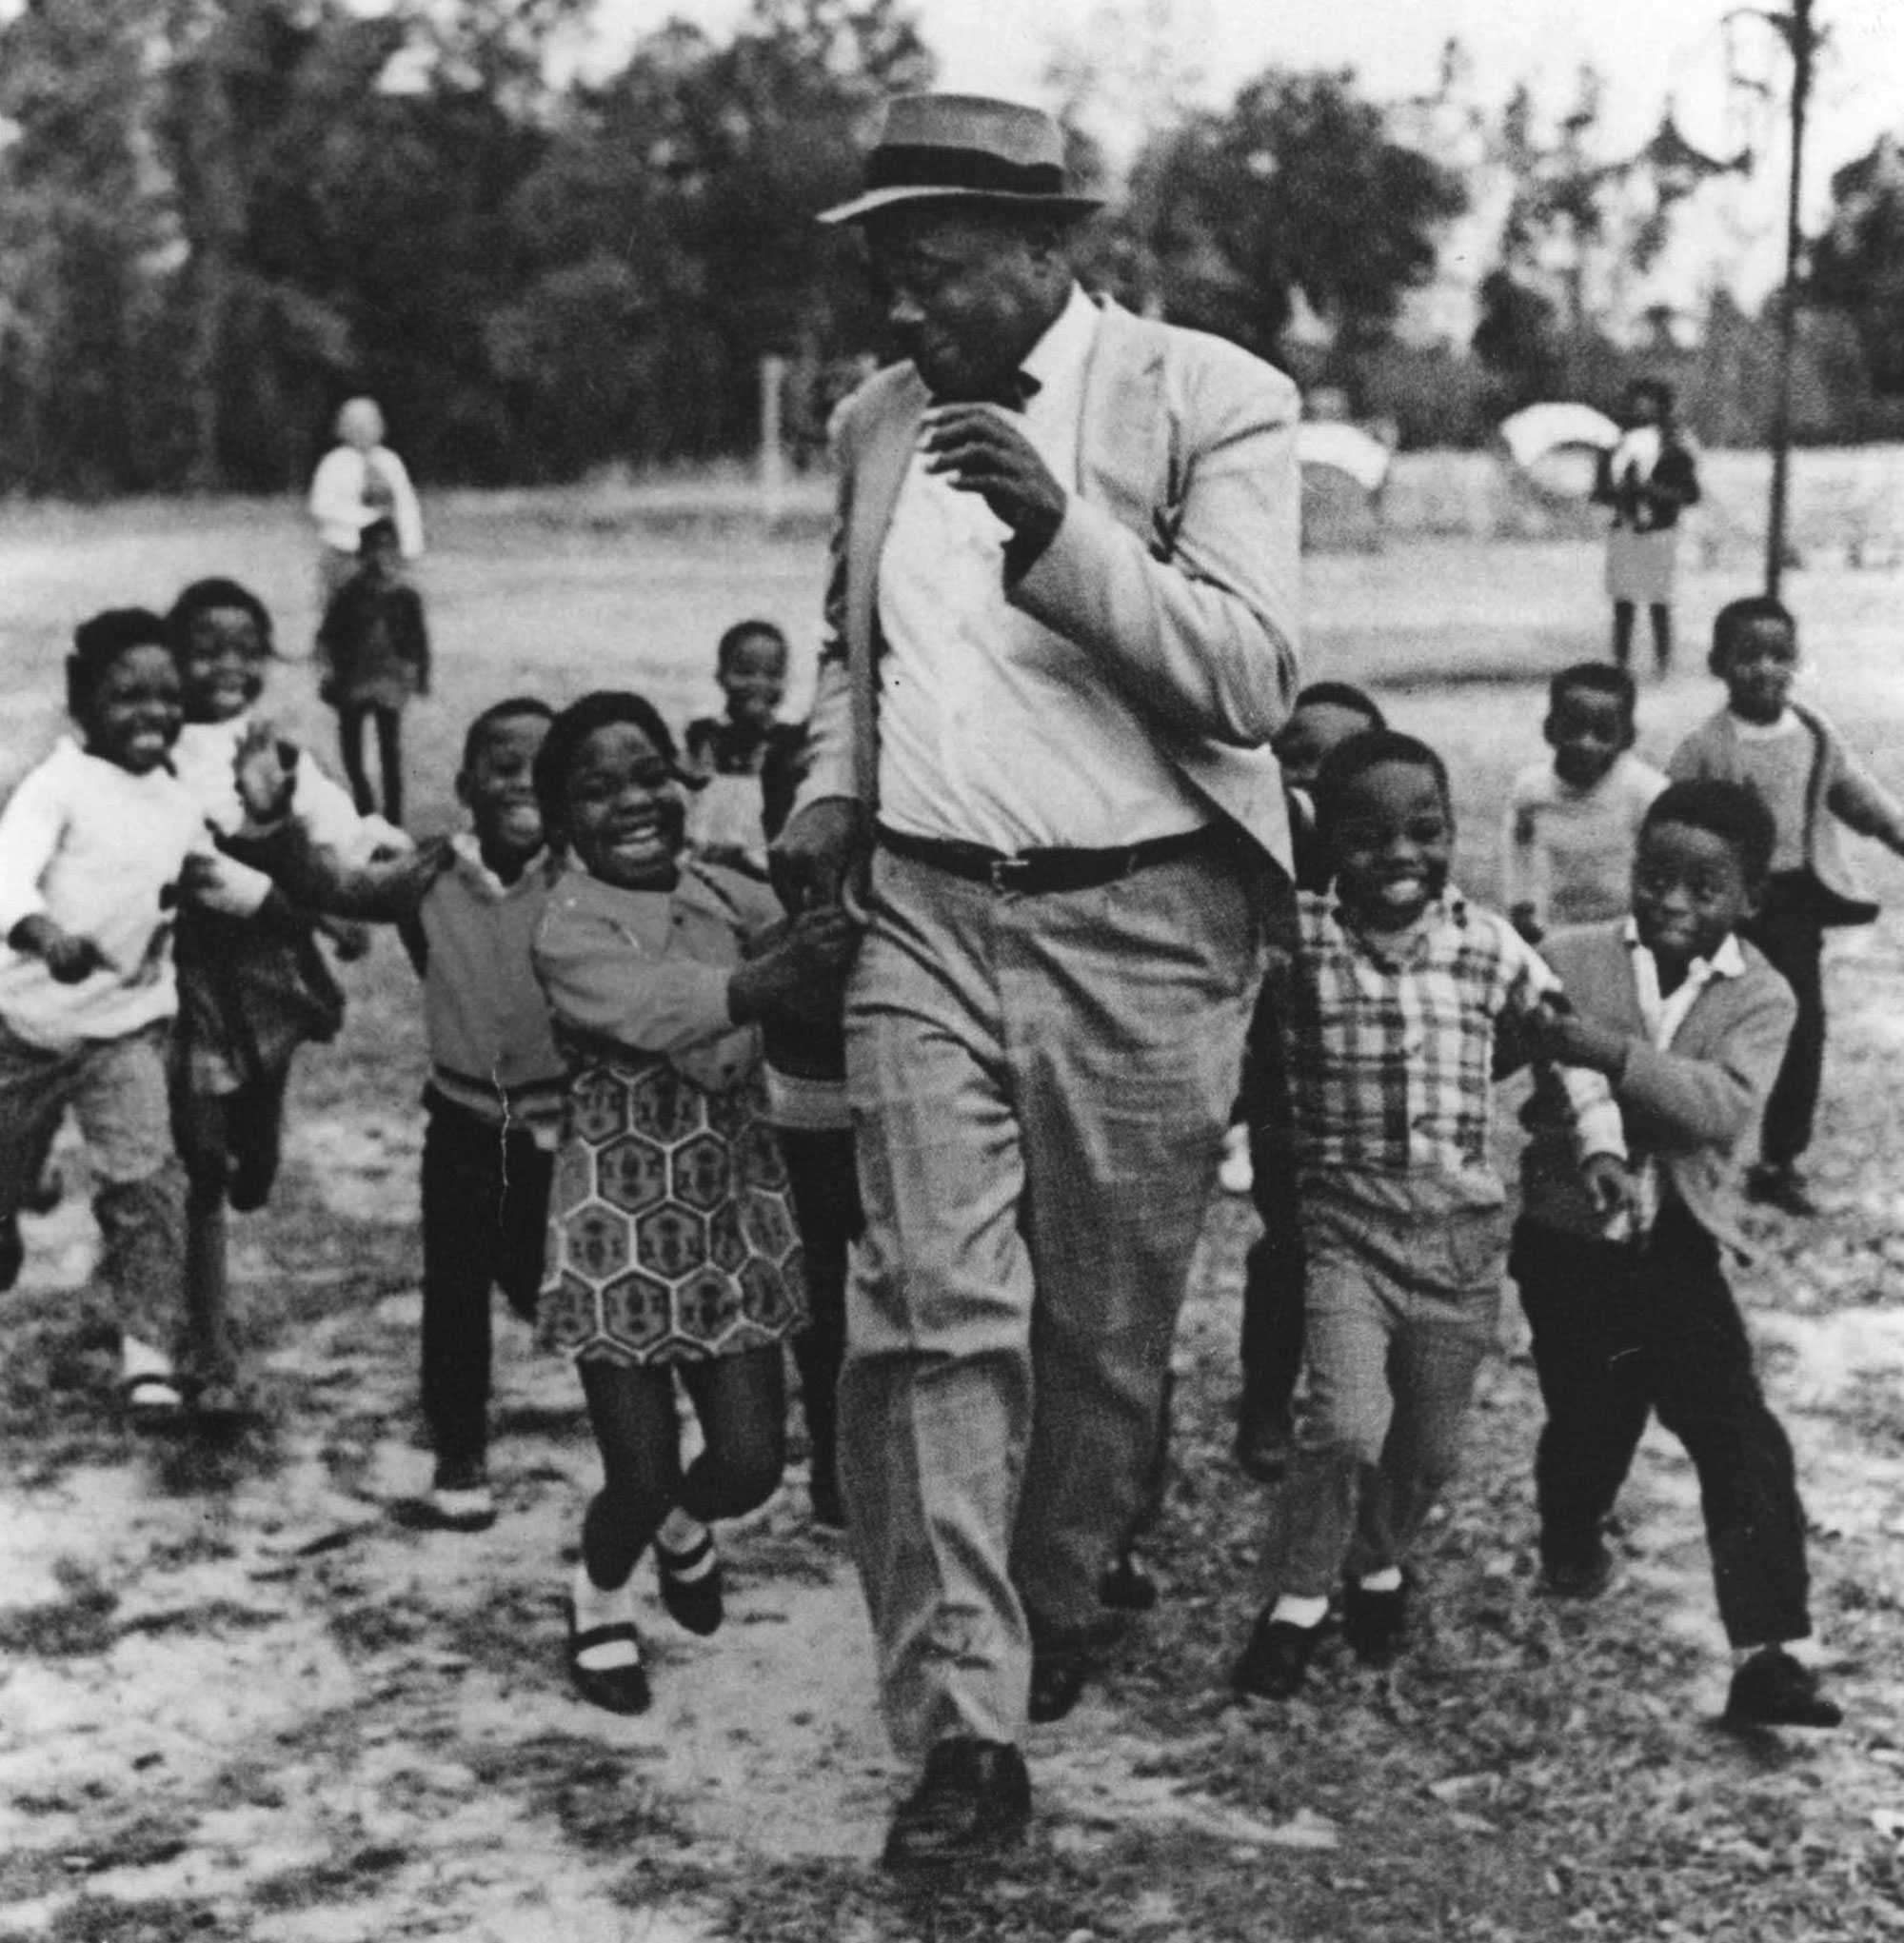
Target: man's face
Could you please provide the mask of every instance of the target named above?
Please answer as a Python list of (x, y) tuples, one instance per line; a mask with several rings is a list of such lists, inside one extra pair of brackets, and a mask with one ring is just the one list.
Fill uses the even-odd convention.
[(955, 402), (997, 395), (1059, 313), (1069, 275), (1050, 240), (1031, 228), (928, 203), (890, 208), (866, 225), (870, 271), (899, 349), (910, 358), (937, 401)]

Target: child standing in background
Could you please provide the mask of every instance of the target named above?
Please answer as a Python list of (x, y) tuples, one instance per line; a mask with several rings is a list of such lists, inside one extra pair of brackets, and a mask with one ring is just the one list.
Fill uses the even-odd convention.
[[(380, 811), (393, 824), (402, 824), (404, 794), (401, 717), (411, 696), (429, 694), (430, 649), (421, 596), (404, 578), (396, 524), (381, 518), (363, 528), (358, 570), (333, 596), (321, 624), (317, 644), (321, 699), (338, 710), (342, 760), (360, 814)], [(374, 720), (381, 770), (381, 799), (371, 784), (366, 759), (365, 729)]]
[[(650, 1698), (631, 1596), (631, 1571), (652, 1539), (664, 1606), (690, 1632), (713, 1633), (724, 1611), (711, 1523), (763, 1504), (780, 1482), (784, 1444), (784, 1344), (804, 1320), (804, 1286), (783, 1161), (764, 1113), (759, 1021), (807, 1001), (843, 968), (857, 942), (853, 922), (836, 909), (786, 921), (764, 885), (685, 856), (685, 804), (672, 735), (645, 697), (605, 691), (583, 698), (555, 720), (535, 763), (545, 825), (572, 860), (552, 894), (533, 948), (535, 965), (570, 1061), (568, 1106), (555, 1174), (541, 1318), (549, 1339), (574, 1353), (604, 1467), (604, 1488), (588, 1506), (571, 1595), (567, 1664), (579, 1694), (612, 1712), (642, 1712)], [(677, 1372), (700, 1420), (705, 1448), (684, 1473), (674, 1379)]]
[(785, 691), (789, 648), (782, 629), (767, 621), (747, 619), (726, 629), (717, 648), (717, 680), (726, 700), (724, 716), (698, 719), (690, 724), (684, 735), (685, 764), (700, 785), (688, 805), (688, 839), (701, 859), (765, 879), (765, 852), (762, 824), (762, 775), (772, 754), (799, 748), (803, 731), (776, 719)]
[[(485, 1529), (497, 1515), (487, 1470), (492, 1287), (499, 1286), (516, 1314), (532, 1321), (542, 1279), (553, 1152), (561, 1127), (566, 1071), (533, 969), (530, 950), (560, 867), (545, 846), (532, 770), (554, 712), (532, 697), (513, 697), (484, 709), (467, 729), (455, 792), (469, 813), (471, 829), (399, 862), (351, 869), (301, 828), (282, 826), (268, 856), (301, 902), (362, 920), (398, 923), (424, 982), (424, 1013), (432, 1071), (424, 1093), (422, 1400), (436, 1459), (428, 1508), (436, 1525), (460, 1532)], [(255, 808), (262, 820), (276, 821), (303, 796), (302, 771), (281, 776)]]
[(1519, 772), (1511, 788), (1503, 850), (1501, 903), (1515, 926), (1529, 942), (1537, 944), (1546, 929), (1617, 918), (1629, 908), (1632, 850), (1647, 808), (1667, 780), (1631, 753), (1636, 737), (1635, 684), (1626, 669), (1584, 662), (1553, 676), (1543, 733), (1553, 756)]
[[(165, 623), (178, 664), (184, 718), (173, 765), (229, 860), (228, 877), (252, 885), (258, 905), (244, 918), (199, 906), (181, 911), (176, 944), (179, 1005), (171, 1050), (174, 1130), (187, 1173), (186, 1299), (204, 1361), (197, 1411), (208, 1418), (239, 1410), (237, 1358), (230, 1332), (226, 1208), (252, 1212), (266, 1204), (277, 1175), (291, 1062), (300, 1045), (331, 1041), (341, 1025), (345, 1001), (314, 941), (322, 930), (345, 960), (360, 957), (368, 942), (362, 932), (297, 909), (248, 863), (234, 764), (248, 736), (273, 646), (270, 614), (252, 592), (227, 578), (194, 582), (180, 594)], [(305, 756), (298, 810), (315, 841), (365, 859), (381, 843), (408, 847), (407, 838), (380, 819), (360, 819), (349, 799)]]
[(1619, 668), (1629, 665), (1637, 607), (1647, 607), (1659, 676), (1667, 674), (1673, 652), (1672, 614), (1678, 523), (1683, 510), (1700, 500), (1696, 462), (1674, 426), (1674, 391), (1659, 380), (1642, 379), (1628, 387), (1620, 415), (1623, 428), (1616, 446), (1599, 456), (1592, 499), (1613, 509), (1606, 554), (1606, 588), (1613, 604), (1613, 653)]
[(1737, 1658), (1724, 1717), (1733, 1726), (1835, 1727), (1841, 1713), (1788, 1646), (1810, 1636), (1805, 1529), (1789, 1439), (1765, 1402), (1721, 1251), (1748, 1252), (1737, 1218), (1737, 1155), (1749, 1145), (1796, 1010), (1779, 977), (1738, 934), (1763, 885), (1776, 840), (1765, 804), (1737, 783), (1676, 783), (1648, 810), (1633, 871), (1632, 918), (1564, 932), (1551, 942), (1551, 962), (1570, 996), (1571, 1014), (1547, 1018), (1535, 1036), (1547, 1058), (1606, 1075), (1621, 1110), (1637, 1181), (1633, 1236), (1610, 1242), (1568, 1165), (1551, 1068), (1543, 1072), (1529, 1109), (1522, 1218), (1516, 1230), (1511, 1266), (1533, 1331), (1534, 1358), (1548, 1413), (1536, 1459), (1542, 1562), (1550, 1593), (1589, 1599), (1606, 1584), (1613, 1566), (1602, 1533), (1651, 1413), (1681, 1441), (1697, 1471), (1721, 1618)]
[(1878, 909), (1857, 887), (1839, 842), (1839, 823), (1904, 856), (1904, 808), (1877, 783), (1821, 713), (1789, 699), (1799, 661), (1795, 621), (1781, 604), (1767, 596), (1731, 602), (1716, 618), (1709, 667), (1727, 685), (1727, 704), (1683, 741), (1667, 764), (1674, 781), (1706, 779), (1742, 783), (1763, 802), (1773, 817), (1777, 840), (1762, 898), (1740, 930), (1791, 986), (1799, 1009), (1787, 1052), (1765, 1108), (1758, 1160), (1746, 1176), (1748, 1196), (1802, 1217), (1816, 1213), (1800, 1164), (1813, 1138), (1826, 1035), (1822, 964), (1823, 933), (1829, 927), (1871, 922)]
[[(1495, 1338), (1506, 1260), (1506, 1191), (1492, 1162), (1493, 1078), (1526, 1057), (1523, 1030), (1558, 981), (1505, 921), (1470, 905), (1447, 886), (1455, 827), (1446, 769), (1435, 752), (1410, 736), (1360, 735), (1337, 749), (1318, 781), (1319, 829), (1335, 869), (1332, 894), (1299, 893), (1300, 949), (1273, 974), (1290, 1081), (1306, 1281), (1307, 1406), (1291, 1464), (1287, 1517), (1276, 1584), (1234, 1676), (1244, 1693), (1284, 1698), (1301, 1688), (1334, 1594), (1341, 1592), (1344, 1637), (1365, 1664), (1387, 1665), (1402, 1644), (1408, 1615), (1404, 1563), (1425, 1517), (1456, 1469), (1473, 1382)], [(1599, 1076), (1570, 1071), (1563, 1076), (1575, 1148), (1596, 1206), (1608, 1215), (1626, 1195), (1618, 1114)]]
[(177, 905), (186, 899), (242, 899), (222, 881), (199, 803), (171, 770), (182, 717), (178, 670), (163, 620), (143, 608), (104, 611), (77, 628), (67, 668), (68, 705), (82, 740), (66, 740), (21, 782), (0, 815), (0, 1285), (10, 1285), (21, 1265), (17, 1216), (33, 1190), (51, 1130), (69, 1105), (88, 1147), (102, 1249), (99, 1270), (122, 1331), (122, 1391), (133, 1424), (150, 1429), (177, 1420), (198, 1374), (198, 1346), (181, 1322), (183, 1186), (173, 1149), (167, 1086), (168, 1042), (177, 998), (171, 946)]

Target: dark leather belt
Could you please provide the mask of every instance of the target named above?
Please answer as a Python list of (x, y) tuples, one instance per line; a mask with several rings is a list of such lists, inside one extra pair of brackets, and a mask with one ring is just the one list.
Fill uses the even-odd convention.
[(879, 844), (896, 855), (990, 887), (996, 891), (1031, 895), (1078, 891), (1108, 884), (1155, 864), (1193, 854), (1209, 846), (1215, 839), (1212, 827), (1206, 826), (1114, 848), (1037, 848), (1014, 854), (1002, 853), (982, 845), (916, 837), (879, 825)]

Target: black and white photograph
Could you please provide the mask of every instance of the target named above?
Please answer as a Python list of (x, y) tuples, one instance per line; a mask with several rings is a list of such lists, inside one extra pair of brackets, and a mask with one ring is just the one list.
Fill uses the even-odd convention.
[(0, 0), (0, 1943), (1882, 1943), (1904, 1936), (1904, 6), (1860, 0)]

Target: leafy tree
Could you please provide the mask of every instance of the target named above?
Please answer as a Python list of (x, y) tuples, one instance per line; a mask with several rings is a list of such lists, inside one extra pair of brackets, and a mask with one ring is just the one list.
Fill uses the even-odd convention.
[(1131, 183), (1131, 218), (1149, 256), (1167, 313), (1273, 355), (1296, 313), (1299, 290), (1347, 353), (1385, 339), (1407, 291), (1427, 282), (1435, 271), (1437, 229), (1466, 207), (1459, 179), (1430, 156), (1391, 137), (1382, 110), (1358, 94), (1351, 74), (1270, 72), (1243, 89), (1227, 113), (1203, 113), (1156, 142), (1140, 156)]
[(1828, 229), (1813, 248), (1808, 293), (1815, 303), (1845, 312), (1857, 331), (1874, 388), (1881, 394), (1904, 394), (1904, 158), (1896, 137), (1882, 137), (1868, 154), (1839, 169), (1833, 177), (1834, 217)]

